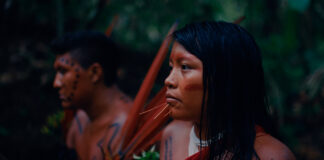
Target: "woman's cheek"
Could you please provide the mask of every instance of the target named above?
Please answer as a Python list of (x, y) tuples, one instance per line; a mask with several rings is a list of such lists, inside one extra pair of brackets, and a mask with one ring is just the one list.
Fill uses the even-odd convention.
[(185, 91), (189, 92), (194, 91), (198, 91), (203, 89), (202, 85), (200, 84), (187, 84), (189, 85), (185, 85), (184, 90), (185, 88)]
[(187, 98), (188, 102), (188, 111), (192, 113), (187, 113), (191, 115), (192, 120), (196, 121), (194, 120), (201, 119), (199, 118), (200, 116), (202, 103), (203, 93), (203, 89), (202, 84), (196, 83), (192, 83), (184, 86), (184, 89), (188, 96)]

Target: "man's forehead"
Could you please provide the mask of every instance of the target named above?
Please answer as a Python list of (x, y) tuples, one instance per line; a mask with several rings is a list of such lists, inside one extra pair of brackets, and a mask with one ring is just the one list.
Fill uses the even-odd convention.
[(57, 55), (54, 63), (54, 67), (57, 66), (67, 65), (72, 66), (76, 64), (79, 65), (78, 61), (77, 61), (71, 56), (70, 52), (65, 52), (67, 53)]
[(56, 60), (68, 59), (72, 59), (70, 52), (66, 52), (62, 54), (58, 54), (56, 57)]
[(68, 61), (76, 63), (78, 63), (78, 61), (74, 58), (73, 57), (70, 52), (65, 52), (67, 53), (57, 55), (56, 57), (56, 61)]

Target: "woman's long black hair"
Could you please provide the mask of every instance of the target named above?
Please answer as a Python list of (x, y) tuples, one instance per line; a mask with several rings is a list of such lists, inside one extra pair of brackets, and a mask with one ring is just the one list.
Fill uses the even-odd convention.
[[(257, 124), (267, 130), (269, 120), (264, 81), (264, 76), (260, 51), (253, 37), (244, 29), (238, 25), (225, 22), (204, 22), (190, 24), (179, 30), (173, 33), (173, 38), (179, 43), (184, 46), (186, 50), (199, 58), (203, 64), (204, 102), (203, 100), (200, 128), (200, 132), (205, 129), (206, 137), (209, 141), (209, 150), (208, 159), (221, 159), (225, 157), (232, 159), (250, 160), (254, 157), (258, 158), (254, 148), (254, 142), (256, 135), (255, 128)], [(218, 139), (219, 133), (222, 133), (222, 138)], [(202, 124), (207, 127), (201, 127)]]

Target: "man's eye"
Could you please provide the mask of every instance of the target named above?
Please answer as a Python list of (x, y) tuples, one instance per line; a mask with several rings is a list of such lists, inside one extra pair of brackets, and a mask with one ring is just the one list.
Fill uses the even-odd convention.
[(64, 74), (68, 71), (67, 70), (62, 68), (58, 68), (57, 71), (58, 72), (62, 74)]

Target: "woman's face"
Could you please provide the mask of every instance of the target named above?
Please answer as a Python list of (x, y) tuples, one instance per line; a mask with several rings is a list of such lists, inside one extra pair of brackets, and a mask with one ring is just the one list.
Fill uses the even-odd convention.
[(192, 121), (199, 122), (200, 118), (202, 102), (203, 94), (203, 65), (201, 61), (195, 56), (189, 52), (179, 43), (175, 42), (172, 49), (169, 62), (170, 67), (172, 68), (169, 75), (165, 80), (165, 84), (167, 87), (167, 91), (166, 95), (167, 99), (167, 103), (169, 104), (171, 112), (170, 111), (171, 116), (175, 119)]

